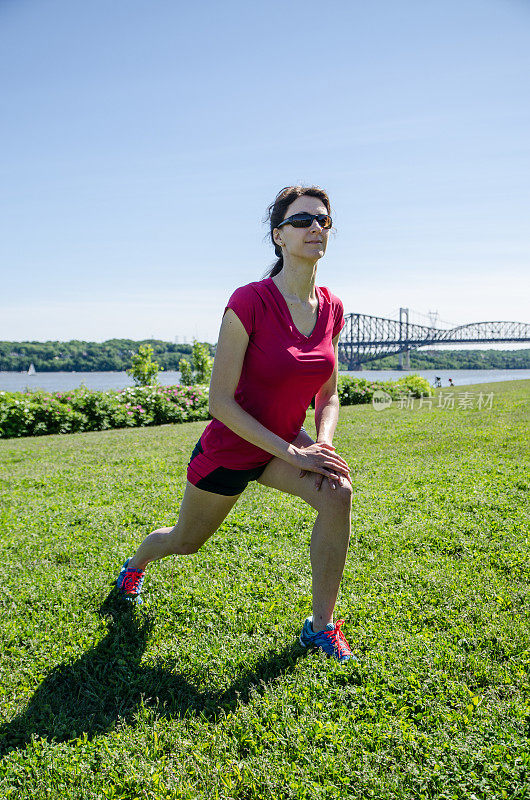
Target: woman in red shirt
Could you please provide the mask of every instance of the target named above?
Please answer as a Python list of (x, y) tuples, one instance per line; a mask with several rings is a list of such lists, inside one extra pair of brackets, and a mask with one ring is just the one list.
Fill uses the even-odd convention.
[[(176, 526), (149, 533), (132, 558), (127, 559), (116, 582), (120, 593), (139, 603), (146, 564), (169, 555), (195, 553), (223, 522), (250, 480), (302, 498), (318, 512), (311, 539), (313, 615), (305, 621), (299, 640), (303, 646), (318, 648), (342, 662), (354, 658), (341, 630), (343, 619), (333, 624), (333, 612), (348, 548), (352, 490), (347, 462), (335, 452), (332, 441), (338, 419), (339, 403), (337, 391), (338, 341), (344, 322), (342, 302), (329, 289), (315, 285), (318, 260), (324, 256), (332, 223), (329, 198), (321, 188), (295, 186), (283, 188), (269, 208), (270, 234), (278, 259), (265, 278), (236, 289), (227, 303), (220, 330), (210, 385), (209, 408), (212, 418), (196, 445), (188, 464), (187, 483)], [(313, 396), (315, 400), (316, 443), (301, 426)]]

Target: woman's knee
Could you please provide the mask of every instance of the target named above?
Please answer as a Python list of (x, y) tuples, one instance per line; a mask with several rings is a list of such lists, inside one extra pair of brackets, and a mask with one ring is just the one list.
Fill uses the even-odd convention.
[(214, 531), (208, 530), (190, 530), (187, 525), (185, 527), (177, 525), (172, 529), (168, 535), (168, 546), (172, 555), (189, 555), (197, 553)]
[(202, 541), (197, 541), (187, 537), (178, 532), (176, 527), (169, 535), (169, 542), (170, 550), (172, 555), (188, 555), (196, 553), (201, 547), (203, 543)]
[(351, 509), (352, 497), (352, 487), (349, 481), (342, 479), (341, 484), (334, 483), (336, 488), (333, 489), (329, 480), (326, 477), (322, 482), (320, 489), (315, 489), (315, 498), (317, 510), (322, 513), (343, 515), (349, 513)]
[(184, 542), (182, 543), (176, 543), (172, 548), (172, 555), (190, 555), (198, 552), (203, 545), (192, 542)]

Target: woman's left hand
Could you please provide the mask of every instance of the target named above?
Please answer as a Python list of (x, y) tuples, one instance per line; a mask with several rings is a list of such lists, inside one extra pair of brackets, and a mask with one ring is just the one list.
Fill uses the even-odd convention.
[[(308, 470), (301, 470), (299, 477), (301, 478), (308, 474), (313, 474), (315, 478), (315, 486), (317, 490), (320, 490), (323, 480), (326, 479), (328, 480), (330, 484), (332, 489), (336, 489), (337, 485), (345, 485), (342, 483), (348, 479), (345, 477), (340, 477), (338, 481), (330, 477), (327, 477), (321, 474), (317, 473), (312, 473)], [(328, 443), (319, 443), (321, 447), (327, 448), (336, 453), (334, 446)]]

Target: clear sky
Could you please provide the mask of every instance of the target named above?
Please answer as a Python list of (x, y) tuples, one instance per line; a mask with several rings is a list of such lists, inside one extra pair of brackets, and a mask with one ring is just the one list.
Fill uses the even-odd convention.
[(274, 257), (262, 216), (280, 188), (293, 183), (321, 184), (330, 194), (336, 231), (318, 268), (317, 284), (329, 286), (344, 301), (345, 311), (395, 317), (401, 305), (455, 324), (484, 320), (530, 320), (530, 3), (525, 0), (402, 0), (252, 3), (245, 0), (188, 3), (175, 0), (0, 0), (0, 340), (149, 338), (216, 341), (224, 304), (235, 287), (261, 278)]

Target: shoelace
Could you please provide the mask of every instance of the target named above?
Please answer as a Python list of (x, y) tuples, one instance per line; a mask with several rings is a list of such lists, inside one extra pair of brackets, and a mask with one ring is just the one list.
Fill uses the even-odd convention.
[(127, 593), (131, 593), (138, 594), (142, 587), (144, 575), (144, 571), (133, 569), (135, 568), (129, 568), (126, 572), (122, 582), (121, 589)]
[(334, 647), (337, 651), (339, 657), (346, 655), (352, 655), (352, 652), (341, 629), (341, 628), (345, 621), (343, 619), (336, 622), (333, 630), (321, 632), (332, 641)]

